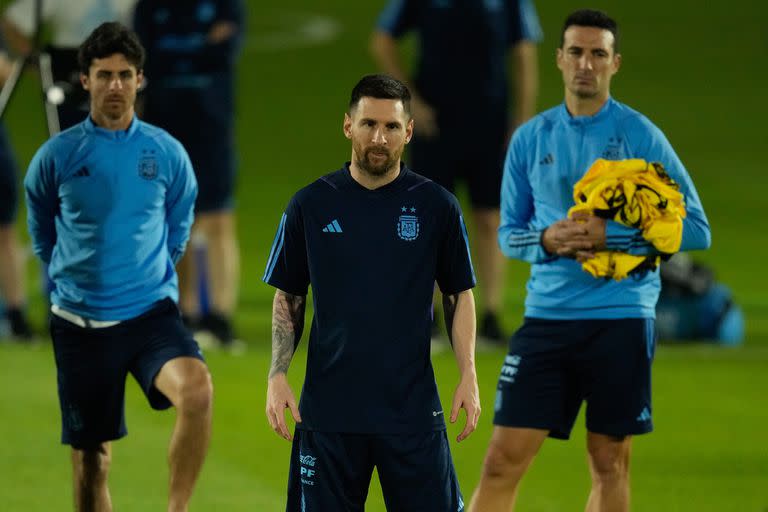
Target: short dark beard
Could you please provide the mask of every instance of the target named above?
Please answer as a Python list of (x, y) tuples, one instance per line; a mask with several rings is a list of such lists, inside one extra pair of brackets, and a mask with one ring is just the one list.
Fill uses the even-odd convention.
[(389, 155), (383, 164), (379, 165), (371, 165), (368, 160), (368, 155), (377, 149), (382, 149), (380, 148), (369, 148), (359, 151), (355, 151), (357, 157), (356, 160), (356, 164), (360, 170), (369, 175), (369, 176), (378, 177), (384, 176), (395, 168), (400, 157), (401, 153), (394, 153), (390, 150), (385, 149)]

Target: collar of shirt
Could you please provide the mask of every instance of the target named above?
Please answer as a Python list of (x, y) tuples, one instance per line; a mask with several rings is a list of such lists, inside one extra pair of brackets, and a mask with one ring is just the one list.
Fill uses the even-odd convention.
[(562, 121), (569, 125), (576, 126), (581, 126), (595, 124), (600, 122), (609, 116), (615, 102), (610, 96), (605, 103), (597, 113), (591, 116), (573, 116), (568, 110), (564, 101), (561, 105), (560, 116)]
[(138, 129), (139, 122), (134, 114), (130, 126), (125, 130), (111, 130), (103, 128), (95, 124), (91, 116), (89, 114), (84, 123), (84, 128), (87, 133), (96, 135), (115, 141), (121, 141), (129, 139)]

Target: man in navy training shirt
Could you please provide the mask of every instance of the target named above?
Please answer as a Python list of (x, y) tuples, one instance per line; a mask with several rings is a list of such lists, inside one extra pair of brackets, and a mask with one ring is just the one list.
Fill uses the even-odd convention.
[[(404, 84), (383, 74), (363, 77), (353, 90), (343, 125), (344, 135), (353, 142), (351, 162), (295, 193), (283, 214), (263, 279), (277, 289), (273, 304), (272, 360), (268, 382), (266, 413), (271, 426), (283, 439), (292, 439), (284, 415), (288, 407), (296, 423), (289, 479), (287, 510), (363, 511), (373, 467), (377, 467), (387, 508), (399, 511), (461, 511), (464, 506), (451, 457), (444, 419), (430, 360), (431, 297), (435, 280), (443, 291), (446, 318), (461, 376), (450, 410), (450, 420), (455, 423), (462, 407), (467, 413), (466, 425), (456, 441), (463, 441), (475, 428), (480, 411), (474, 356), (475, 337), (474, 278), (465, 226), (457, 199), (442, 187), (401, 165), (402, 150), (412, 137), (414, 123), (410, 116), (410, 93)], [(304, 387), (298, 407), (285, 375), (303, 330), (305, 302), (309, 284), (313, 290), (314, 310)]]
[(610, 97), (610, 81), (621, 65), (616, 22), (601, 11), (577, 10), (565, 20), (556, 62), (565, 84), (565, 102), (538, 115), (516, 131), (507, 154), (502, 189), (502, 217), (498, 240), (505, 255), (532, 263), (523, 324), (511, 340), (498, 383), (493, 432), (482, 475), (469, 510), (487, 512), (512, 510), (519, 483), (547, 436), (567, 440), (581, 404), (586, 399), (587, 450), (592, 483), (586, 511), (629, 511), (629, 462), (632, 436), (652, 431), (651, 368), (655, 344), (655, 307), (660, 287), (658, 269), (639, 271), (620, 281), (593, 277), (581, 269), (581, 263), (603, 249), (639, 255), (659, 255), (655, 248), (642, 237), (641, 231), (591, 215), (579, 220), (567, 219), (574, 185), (597, 158), (616, 160), (638, 158), (662, 163), (684, 196), (688, 216), (684, 219), (681, 250), (706, 249), (710, 244), (710, 228), (692, 180), (663, 133), (643, 115)]
[(79, 48), (82, 86), (90, 93), (90, 114), (84, 121), (48, 140), (33, 157), (25, 181), (29, 228), (35, 253), (49, 266), (50, 277), (55, 286), (51, 296), (51, 332), (58, 373), (59, 394), (62, 417), (62, 442), (72, 447), (76, 510), (112, 510), (107, 478), (111, 455), (111, 442), (127, 434), (124, 417), (124, 390), (126, 374), (134, 375), (153, 409), (177, 408), (177, 417), (168, 455), (170, 470), (168, 511), (186, 511), (207, 450), (210, 434), (212, 394), (211, 377), (194, 340), (183, 325), (176, 305), (178, 294), (174, 264), (183, 253), (189, 234), (197, 186), (189, 159), (181, 144), (162, 130), (137, 119), (134, 114), (135, 93), (143, 79), (144, 50), (135, 34), (118, 23), (102, 23)]
[[(482, 340), (502, 344), (507, 341), (497, 315), (502, 303), (504, 258), (496, 242), (499, 219), (499, 201), (504, 153), (511, 132), (535, 113), (538, 84), (537, 43), (542, 36), (536, 11), (531, 0), (462, 1), (456, 0), (390, 0), (380, 16), (371, 43), (373, 57), (383, 71), (406, 83), (413, 93), (414, 139), (409, 148), (409, 164), (418, 171), (453, 192), (458, 180), (466, 183), (472, 207), (478, 275), (484, 313), (479, 323), (478, 335)], [(412, 30), (418, 36), (418, 53), (414, 75), (409, 82), (398, 51), (397, 41)], [(514, 72), (511, 77), (513, 98), (509, 98), (510, 85), (507, 72), (511, 62)], [(435, 334), (440, 331), (434, 322)]]
[[(241, 0), (193, 0), (182, 2), (172, 2), (161, 0), (139, 0), (135, 10), (135, 29), (147, 51), (146, 75), (149, 83), (144, 93), (144, 120), (166, 129), (183, 144), (189, 153), (199, 186), (199, 194), (196, 201), (193, 237), (202, 236), (205, 241), (205, 259), (198, 258), (191, 250), (179, 263), (180, 306), (185, 320), (197, 332), (196, 337), (205, 346), (241, 350), (245, 345), (234, 338), (231, 319), (236, 306), (240, 264), (235, 225), (234, 194), (236, 159), (234, 144), (234, 109), (235, 65), (241, 44), (245, 13)], [(201, 311), (200, 277), (207, 278), (203, 290), (207, 291), (207, 310)]]

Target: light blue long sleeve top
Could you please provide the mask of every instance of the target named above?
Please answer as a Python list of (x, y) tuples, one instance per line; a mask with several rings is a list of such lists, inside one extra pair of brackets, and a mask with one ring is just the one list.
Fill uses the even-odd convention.
[[(598, 158), (613, 160), (639, 158), (662, 163), (670, 175), (679, 185), (685, 199), (687, 216), (683, 223), (682, 252), (709, 248), (711, 241), (710, 228), (696, 189), (687, 171), (661, 130), (642, 114), (611, 98), (594, 116), (572, 116), (563, 104), (539, 114), (518, 129), (510, 144), (505, 161), (501, 197), (501, 221), (498, 237), (502, 252), (508, 257), (532, 263), (525, 304), (525, 316), (548, 319), (637, 318), (653, 318), (660, 289), (658, 270), (633, 274), (621, 281), (591, 277), (576, 260), (548, 254), (541, 244), (541, 236), (548, 226), (567, 217), (567, 211), (573, 204), (573, 186)], [(638, 255), (659, 254), (645, 239), (639, 230), (608, 220), (606, 231), (608, 249)]]
[(174, 264), (182, 255), (189, 237), (197, 186), (191, 163), (183, 146), (165, 131), (135, 118), (127, 130), (113, 131), (97, 127), (89, 116), (86, 120), (48, 140), (37, 152), (30, 165), (24, 182), (28, 212), (28, 226), (35, 254), (49, 266), (49, 275), (55, 286), (50, 301), (66, 310), (94, 320), (124, 320), (136, 317), (150, 309), (154, 303), (165, 298), (178, 299), (178, 284)]

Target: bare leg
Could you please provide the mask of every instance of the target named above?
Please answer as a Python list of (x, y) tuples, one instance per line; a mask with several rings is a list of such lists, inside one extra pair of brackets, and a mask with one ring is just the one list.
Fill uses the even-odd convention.
[[(190, 241), (184, 255), (178, 263), (176, 267), (179, 281), (179, 306), (182, 313), (189, 318), (196, 318), (199, 314), (199, 300), (197, 269), (193, 243)], [(193, 234), (197, 231), (193, 228)]]
[(189, 357), (182, 357), (171, 360), (163, 366), (155, 380), (155, 385), (171, 402), (176, 407), (177, 417), (169, 448), (169, 512), (186, 512), (197, 479), (203, 464), (207, 451), (211, 433), (212, 401), (213, 389), (210, 375), (203, 361)]
[(15, 230), (13, 225), (0, 225), (0, 294), (9, 308), (20, 308), (24, 305), (26, 298), (25, 294), (23, 260), (17, 240)]
[(520, 481), (546, 438), (548, 431), (535, 429), (501, 427), (495, 426), (484, 463), (481, 479), (475, 491), (468, 512), (509, 512), (513, 509)]
[(84, 450), (72, 449), (73, 483), (74, 488), (75, 510), (79, 512), (112, 512), (111, 500), (107, 483), (109, 467), (111, 462), (111, 443), (103, 443), (96, 448)]
[(197, 224), (207, 240), (207, 267), (212, 310), (227, 317), (231, 317), (236, 307), (240, 269), (240, 261), (234, 212), (229, 211), (223, 211), (200, 214)]
[(588, 457), (592, 481), (592, 486), (586, 507), (586, 512), (629, 512), (630, 493), (629, 474), (629, 465), (631, 450), (631, 436), (619, 438), (588, 432), (587, 441)]
[(500, 222), (500, 209), (482, 209), (478, 208), (473, 210), (476, 232), (474, 257), (477, 261), (476, 266), (480, 287), (482, 302), (485, 311), (496, 312), (500, 311), (504, 273), (504, 257), (499, 248), (497, 234)]

